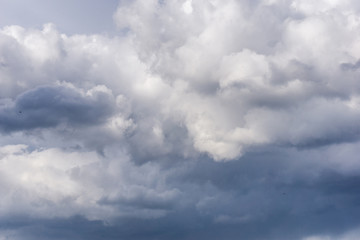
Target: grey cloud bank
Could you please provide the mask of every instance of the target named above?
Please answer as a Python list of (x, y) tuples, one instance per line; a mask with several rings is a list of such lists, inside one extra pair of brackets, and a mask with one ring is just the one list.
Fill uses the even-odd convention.
[(360, 38), (360, 5), (355, 1), (260, 0), (256, 1), (236, 0), (171, 0), (167, 1), (138, 0), (120, 2), (112, 17), (118, 28), (118, 35), (111, 37), (103, 33), (89, 35), (81, 34), (68, 35), (58, 30), (55, 24), (47, 23), (40, 29), (9, 25), (0, 30), (0, 186), (0, 239), (288, 239), (310, 240), (319, 239), (358, 239), (360, 228), (359, 194), (357, 190), (360, 180), (359, 138), (360, 134), (360, 87), (359, 80)]
[(4, 132), (16, 131), (39, 128), (54, 127), (62, 122), (79, 127), (83, 125), (94, 124), (100, 123), (101, 121), (112, 113), (112, 109), (115, 104), (115, 100), (110, 97), (108, 93), (99, 91), (93, 91), (84, 96), (77, 92), (73, 89), (64, 87), (39, 87), (21, 94), (17, 99), (15, 103), (10, 107), (4, 107), (1, 112), (0, 122), (1, 128)]

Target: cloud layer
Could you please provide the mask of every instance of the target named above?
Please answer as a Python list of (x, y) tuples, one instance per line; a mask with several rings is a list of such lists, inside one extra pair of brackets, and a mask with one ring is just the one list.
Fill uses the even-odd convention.
[(57, 30), (54, 24), (45, 24), (42, 29), (27, 29), (20, 26), (7, 26), (0, 30), (0, 184), (2, 188), (0, 206), (0, 239), (240, 239), (356, 239), (360, 227), (357, 187), (360, 180), (360, 167), (358, 155), (360, 131), (360, 86), (359, 82), (360, 36), (360, 6), (355, 0), (335, 1), (261, 0), (257, 1), (237, 0), (185, 0), (135, 0), (121, 1), (113, 16), (119, 35), (111, 37), (104, 34), (84, 35), (67, 35)]

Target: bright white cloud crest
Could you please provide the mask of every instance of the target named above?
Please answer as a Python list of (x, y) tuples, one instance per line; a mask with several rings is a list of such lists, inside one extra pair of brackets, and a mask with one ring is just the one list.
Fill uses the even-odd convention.
[[(346, 2), (324, 1), (314, 4), (301, 1), (251, 3), (244, 1), (210, 1), (184, 2), (180, 9), (181, 1), (171, 1), (161, 4), (156, 1), (134, 1), (125, 6), (120, 6), (115, 16), (120, 28), (130, 28), (129, 35), (133, 40), (140, 58), (154, 74), (160, 75), (161, 79), (179, 98), (174, 103), (166, 99), (162, 100), (164, 105), (171, 104), (176, 105), (171, 107), (185, 115), (186, 126), (197, 150), (208, 153), (216, 160), (238, 158), (242, 153), (242, 149), (255, 145), (281, 142), (285, 144), (307, 144), (328, 139), (336, 128), (343, 132), (349, 125), (356, 124), (360, 112), (347, 107), (345, 98), (357, 98), (356, 72), (344, 73), (341, 64), (348, 63), (355, 63), (359, 57), (358, 49), (359, 37), (354, 24), (357, 14)], [(346, 115), (348, 120), (332, 121), (322, 113), (329, 107), (336, 118)], [(176, 82), (183, 82), (182, 86), (186, 86), (179, 95)], [(311, 135), (306, 135), (301, 128), (302, 124), (304, 129), (311, 129)], [(191, 16), (181, 11), (191, 7), (192, 11)], [(345, 122), (351, 119), (353, 115), (353, 123)], [(296, 122), (301, 117), (301, 123)], [(314, 113), (313, 107), (318, 108)], [(334, 104), (339, 107), (334, 109)]]

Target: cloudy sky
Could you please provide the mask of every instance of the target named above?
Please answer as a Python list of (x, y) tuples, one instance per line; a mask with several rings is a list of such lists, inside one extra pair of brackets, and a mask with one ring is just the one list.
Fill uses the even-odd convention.
[(165, 240), (170, 239), (205, 240), (356, 240), (360, 238), (360, 2), (355, 0), (68, 0), (57, 1), (36, 0), (0, 0), (0, 240), (96, 240)]

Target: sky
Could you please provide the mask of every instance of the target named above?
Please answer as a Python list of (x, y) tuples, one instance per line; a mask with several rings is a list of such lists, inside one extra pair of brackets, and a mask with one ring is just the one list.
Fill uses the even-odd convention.
[(118, 0), (107, 0), (103, 1), (97, 0), (34, 0), (30, 1), (22, 0), (0, 0), (0, 27), (15, 25), (18, 25), (30, 29), (42, 29), (43, 25), (47, 23), (54, 23), (59, 31), (68, 35), (83, 34), (106, 34), (110, 35), (116, 32), (116, 28), (112, 16), (119, 2)]
[(0, 0), (0, 240), (93, 240), (97, 239), (150, 240), (216, 240), (355, 240), (360, 238), (360, 2), (353, 0), (107, 0), (74, 0), (50, 1)]

